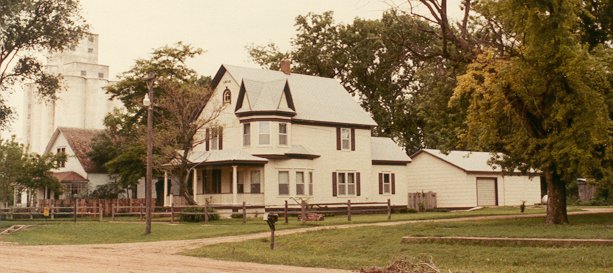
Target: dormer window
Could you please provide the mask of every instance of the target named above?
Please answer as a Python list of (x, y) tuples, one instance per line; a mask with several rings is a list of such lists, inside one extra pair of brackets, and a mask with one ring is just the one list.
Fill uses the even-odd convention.
[(230, 104), (231, 102), (231, 91), (226, 87), (224, 91), (223, 92), (223, 104)]

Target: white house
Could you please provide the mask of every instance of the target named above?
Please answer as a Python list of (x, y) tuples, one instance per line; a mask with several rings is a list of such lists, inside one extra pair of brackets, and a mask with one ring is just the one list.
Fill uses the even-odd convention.
[(95, 135), (102, 132), (102, 130), (60, 127), (55, 130), (45, 149), (45, 153), (66, 154), (66, 160), (58, 163), (58, 169), (52, 173), (62, 184), (65, 190), (62, 196), (57, 196), (53, 193), (49, 192), (39, 195), (39, 199), (69, 198), (75, 194), (79, 196), (84, 196), (98, 185), (102, 185), (112, 181), (108, 174), (101, 168), (94, 163), (87, 154), (91, 151), (91, 142)]
[[(217, 109), (223, 107), (214, 124), (202, 131), (200, 137), (208, 140), (191, 154), (190, 160), (195, 169), (191, 174), (191, 188), (197, 202), (201, 204), (207, 200), (216, 204), (241, 204), (244, 200), (247, 204), (280, 205), (286, 200), (302, 198), (312, 203), (331, 202), (366, 202), (391, 200), (393, 205), (406, 205), (408, 170), (405, 166), (412, 160), (391, 139), (371, 137), (371, 129), (378, 124), (359, 105), (353, 97), (334, 79), (291, 73), (289, 62), (284, 61), (281, 71), (277, 71), (222, 65), (212, 81), (213, 94), (199, 117), (208, 117)], [(165, 188), (166, 197), (171, 193), (178, 194), (176, 185), (171, 189)], [(165, 179), (172, 179), (172, 174), (168, 172)], [(169, 204), (169, 198), (165, 198), (165, 204)]]
[(414, 192), (431, 191), (437, 193), (437, 205), (444, 208), (463, 207), (520, 205), (524, 201), (528, 204), (540, 203), (541, 197), (540, 179), (538, 175), (532, 177), (518, 173), (503, 175), (502, 171), (500, 166), (487, 164), (492, 154), (485, 152), (451, 151), (447, 155), (438, 150), (423, 149), (411, 156), (412, 162), (408, 167), (408, 192)]

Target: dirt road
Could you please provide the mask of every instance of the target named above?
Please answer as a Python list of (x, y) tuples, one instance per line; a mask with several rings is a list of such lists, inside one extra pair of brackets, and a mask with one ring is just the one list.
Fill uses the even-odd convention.
[[(138, 243), (90, 245), (21, 246), (0, 242), (0, 272), (269, 272), (273, 273), (278, 272), (347, 272), (342, 270), (337, 270), (251, 263), (223, 261), (177, 255), (181, 251), (207, 245), (229, 242), (235, 242), (268, 237), (269, 232), (193, 240), (169, 241)], [(424, 220), (331, 226), (277, 231), (279, 236), (296, 233), (326, 229), (333, 229), (369, 226), (386, 226), (420, 222), (448, 222), (493, 219), (506, 219), (523, 217), (543, 217), (542, 213), (528, 215), (468, 217), (450, 219)], [(591, 209), (587, 211), (568, 213), (579, 214), (613, 212), (613, 209)]]

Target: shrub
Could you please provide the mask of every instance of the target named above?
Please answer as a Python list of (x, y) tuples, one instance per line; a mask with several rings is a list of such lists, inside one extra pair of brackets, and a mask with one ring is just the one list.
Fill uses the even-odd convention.
[[(199, 213), (197, 214), (180, 214), (180, 221), (187, 222), (201, 222), (205, 220), (204, 209), (204, 207), (190, 207), (182, 210), (182, 212), (189, 213)], [(208, 208), (208, 220), (211, 221), (217, 220), (220, 218), (218, 213), (213, 209), (212, 208)]]
[(239, 219), (243, 218), (243, 214), (238, 212), (234, 212), (231, 214), (231, 218), (235, 219)]
[(401, 208), (396, 210), (397, 213), (417, 213), (418, 211), (416, 209), (410, 208)]

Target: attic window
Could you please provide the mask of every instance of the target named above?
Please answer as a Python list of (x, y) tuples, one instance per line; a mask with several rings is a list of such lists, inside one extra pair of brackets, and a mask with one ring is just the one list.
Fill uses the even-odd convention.
[(56, 154), (59, 156), (57, 162), (56, 161), (58, 169), (59, 168), (61, 168), (65, 167), (66, 160), (65, 157), (66, 156), (65, 147), (60, 147), (56, 149)]
[(81, 70), (80, 72), (82, 77), (83, 77), (87, 76), (87, 72), (85, 70)]
[(227, 104), (231, 103), (231, 91), (226, 87), (223, 93), (223, 104)]

